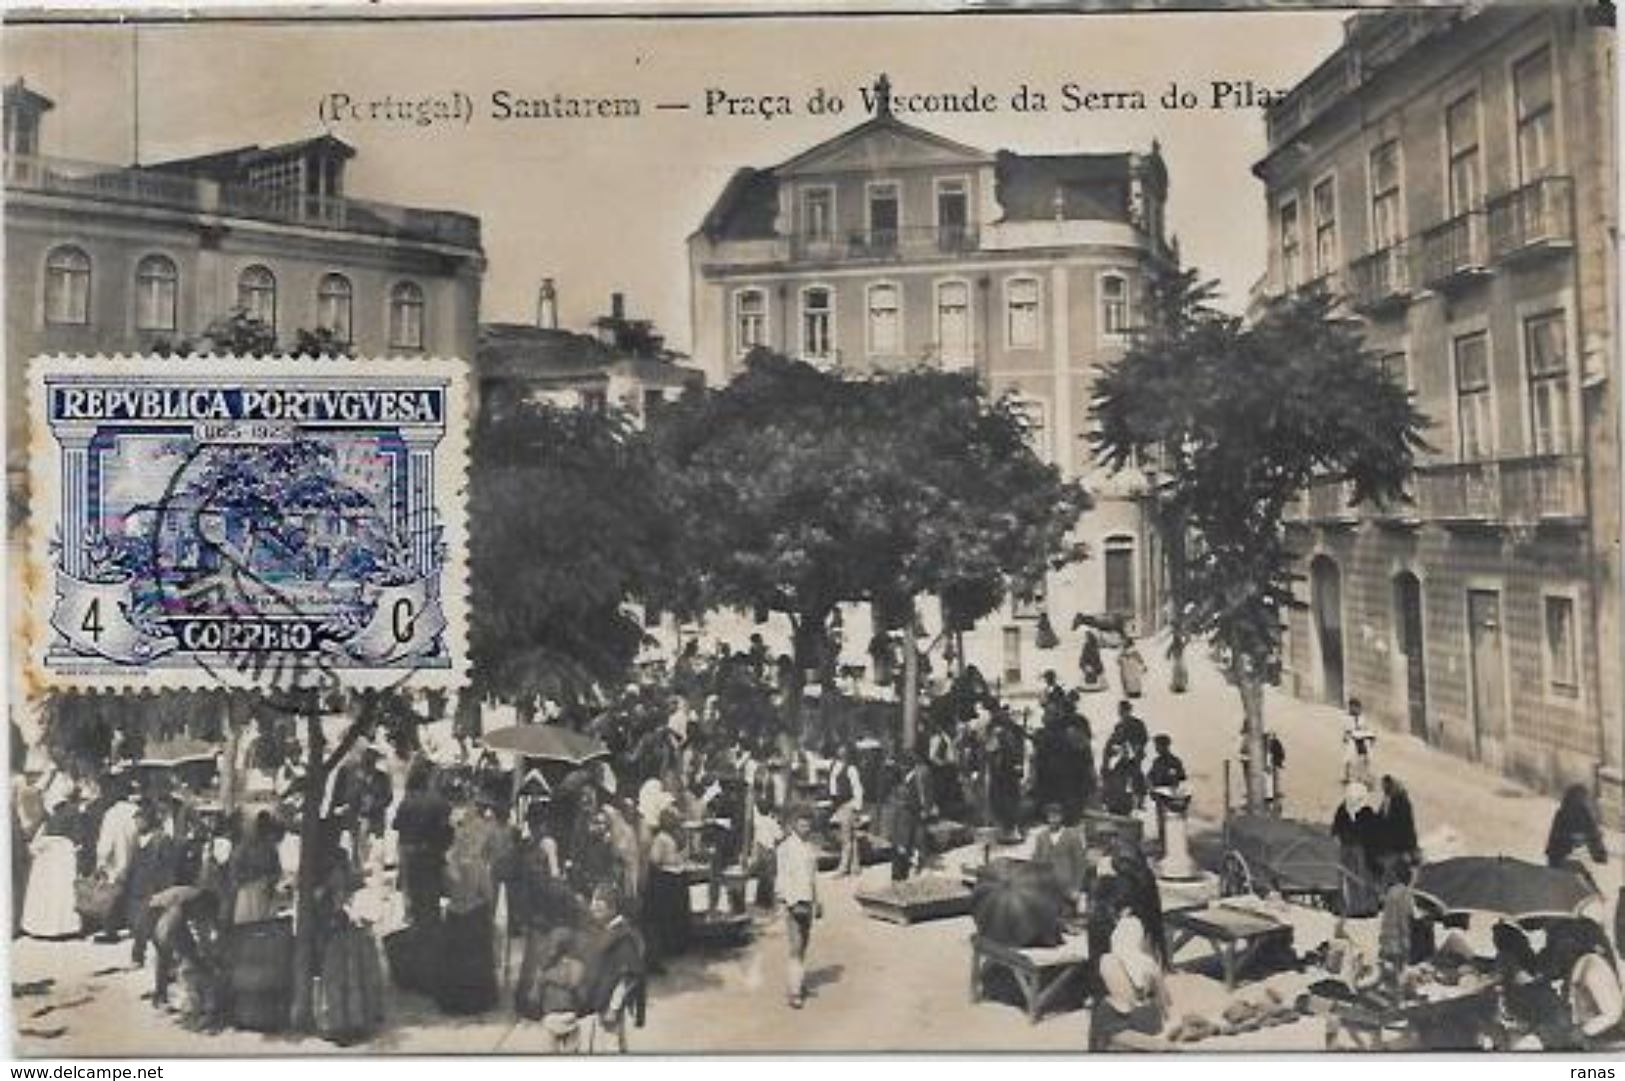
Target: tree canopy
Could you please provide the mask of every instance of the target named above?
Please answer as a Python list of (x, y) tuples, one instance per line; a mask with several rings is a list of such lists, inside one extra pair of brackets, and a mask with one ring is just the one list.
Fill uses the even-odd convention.
[(1276, 300), (1252, 326), (1213, 311), (1195, 271), (1181, 271), (1152, 282), (1152, 327), (1123, 357), (1104, 366), (1096, 386), (1094, 443), (1103, 460), (1118, 469), (1135, 460), (1156, 464), (1158, 497), (1177, 510), (1184, 527), (1183, 621), (1190, 632), (1209, 635), (1227, 656), (1252, 722), (1258, 686), (1278, 665), (1282, 618), (1293, 601), (1294, 557), (1282, 525), (1287, 507), (1314, 480), (1347, 481), (1352, 502), (1400, 503), (1427, 421), (1364, 345), (1357, 323), (1339, 316), (1333, 297), (1313, 291)]
[(647, 446), (619, 415), (539, 406), (489, 411), (475, 427), (471, 442), (470, 518), (479, 525), (471, 534), (471, 652), (475, 690), (524, 702), (546, 697), (578, 702), (600, 685), (621, 680), (642, 643), (644, 631), (624, 602), (650, 593), (670, 575), (671, 519)]
[(854, 381), (760, 350), (748, 357), (743, 373), (719, 392), (687, 399), (663, 415), (655, 433), (662, 467), (680, 517), (687, 577), (681, 602), (692, 609), (726, 607), (786, 612), (797, 630), (798, 646), (822, 633), (829, 613), (842, 603), (872, 601), (891, 610), (925, 594), (949, 597), (963, 620), (974, 620), (995, 608), (1010, 587), (1031, 584), (1050, 566), (1077, 556), (1067, 538), (1088, 498), (1030, 450), (1024, 418), (1012, 400), (991, 398), (972, 374), (921, 369)]

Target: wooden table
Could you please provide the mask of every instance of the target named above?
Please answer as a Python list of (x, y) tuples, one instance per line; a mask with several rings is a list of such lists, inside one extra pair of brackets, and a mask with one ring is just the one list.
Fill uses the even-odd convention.
[(1063, 988), (1086, 972), (1088, 959), (1086, 939), (1082, 936), (1065, 938), (1060, 946), (1017, 948), (991, 941), (973, 934), (970, 991), (971, 1002), (982, 1001), (986, 971), (998, 966), (1010, 972), (1023, 996), (1029, 1021), (1035, 1024)]
[(1289, 945), (1292, 939), (1291, 926), (1267, 914), (1220, 904), (1212, 904), (1199, 908), (1164, 913), (1165, 925), (1171, 933), (1169, 944), (1170, 961), (1192, 939), (1201, 938), (1208, 942), (1220, 959), (1226, 987), (1233, 990), (1240, 971), (1255, 958), (1260, 949), (1271, 943)]

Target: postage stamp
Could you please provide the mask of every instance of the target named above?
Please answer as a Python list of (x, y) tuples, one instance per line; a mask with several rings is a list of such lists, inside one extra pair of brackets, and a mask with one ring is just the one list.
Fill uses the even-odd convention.
[(136, 357), (40, 357), (30, 373), (32, 508), (30, 664), (45, 687), (227, 687), (281, 692), (398, 686), (456, 686), (466, 677), (466, 420), (462, 367), (451, 361)]

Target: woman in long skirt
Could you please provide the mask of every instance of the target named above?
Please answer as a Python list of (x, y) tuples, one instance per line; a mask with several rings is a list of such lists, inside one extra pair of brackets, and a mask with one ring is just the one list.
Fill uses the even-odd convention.
[(493, 873), (496, 826), (471, 808), (456, 825), (453, 843), (447, 855), (447, 909), (442, 929), (442, 958), (437, 999), (442, 1011), (454, 1014), (476, 1014), (488, 1010), (496, 1003), (498, 992), (495, 968), (495, 879)]
[(36, 938), (60, 938), (76, 936), (82, 931), (81, 920), (75, 906), (75, 889), (77, 855), (73, 841), (69, 837), (53, 833), (48, 828), (37, 835), (31, 845), (32, 862), (21, 920), (23, 933)]

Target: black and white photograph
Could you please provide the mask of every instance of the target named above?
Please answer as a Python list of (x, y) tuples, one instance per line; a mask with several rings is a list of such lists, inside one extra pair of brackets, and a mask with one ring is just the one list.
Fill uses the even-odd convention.
[(1610, 3), (1493, 1), (1402, 6), (1079, 4), (866, 9), (672, 4), (9, 9), (2, 24), (10, 842), (8, 1055), (30, 1059), (345, 1056), (1477, 1053), (1617, 1056), (1625, 1047), (1616, 37)]

